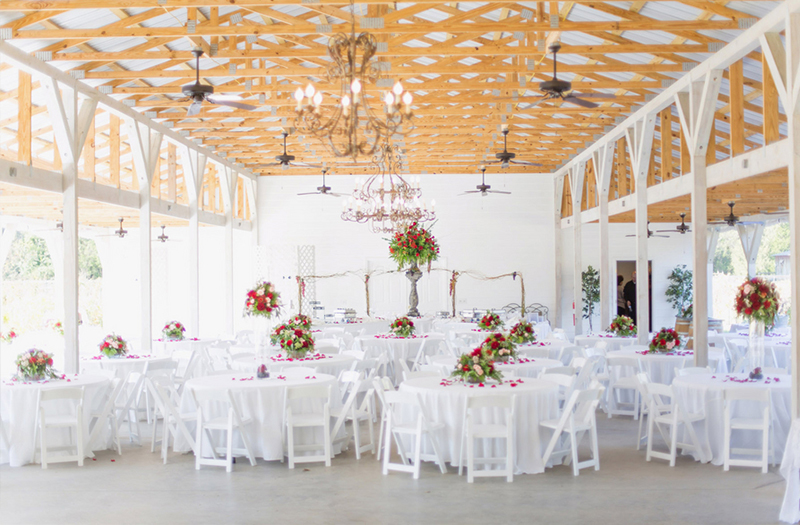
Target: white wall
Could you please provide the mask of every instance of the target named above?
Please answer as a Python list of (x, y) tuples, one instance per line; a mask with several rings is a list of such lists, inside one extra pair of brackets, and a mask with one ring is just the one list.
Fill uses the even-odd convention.
[[(677, 264), (685, 264), (691, 269), (692, 259), (691, 234), (676, 234), (669, 234), (667, 238), (651, 237), (648, 242), (648, 255), (652, 263), (653, 282), (652, 287), (652, 296), (653, 310), (651, 314), (653, 330), (657, 330), (666, 326), (674, 326), (675, 311), (666, 303), (665, 294), (668, 284), (667, 278)], [(573, 299), (573, 229), (569, 227), (561, 230), (563, 244), (562, 275), (562, 326), (571, 336), (574, 332), (572, 303)], [(626, 236), (634, 233), (635, 225), (631, 223), (610, 223), (609, 228), (610, 251), (612, 272), (616, 272), (616, 261), (620, 260), (627, 261), (636, 259), (636, 238)], [(582, 262), (584, 271), (591, 265), (598, 270), (600, 266), (599, 251), (599, 224), (591, 223), (582, 225)], [(601, 331), (607, 327), (600, 326), (599, 303), (592, 323), (595, 332)], [(651, 223), (650, 231), (674, 229), (676, 224), (661, 224)], [(585, 334), (589, 329), (588, 320), (582, 320)], [(580, 322), (582, 314), (575, 313)], [(616, 293), (616, 280), (614, 280), (614, 293)], [(616, 314), (616, 305), (611, 313)]]
[[(512, 195), (458, 195), (480, 183), (480, 176), (473, 175), (422, 175), (421, 184), (425, 200), (435, 199), (438, 221), (432, 230), (441, 246), (441, 260), (433, 266), (477, 272), (490, 276), (516, 271), (525, 275), (526, 303), (539, 302), (552, 308), (555, 295), (553, 245), (553, 181), (550, 175), (518, 174), (489, 174), (486, 179), (493, 189), (511, 191)], [(299, 197), (296, 193), (312, 191), (322, 182), (319, 176), (279, 176), (259, 178), (259, 241), (268, 250), (268, 278), (278, 285), (285, 304), (296, 303), (296, 245), (315, 245), (317, 276), (370, 268), (397, 269), (389, 258), (387, 234), (371, 233), (367, 225), (345, 222), (340, 219), (343, 199), (316, 195)], [(480, 281), (463, 275), (457, 285), (457, 308), (497, 308), (520, 301), (520, 283), (507, 278), (494, 281)], [(330, 312), (337, 307), (352, 307), (362, 316), (365, 312), (364, 284), (356, 276), (316, 281), (316, 296)], [(370, 294), (374, 314), (399, 314), (407, 309), (407, 281), (401, 274), (373, 276)], [(446, 286), (450, 276), (443, 271), (424, 275), (420, 282), (421, 296), (420, 310), (422, 314), (451, 309)], [(354, 176), (331, 176), (326, 180), (335, 192), (350, 193), (354, 186)]]

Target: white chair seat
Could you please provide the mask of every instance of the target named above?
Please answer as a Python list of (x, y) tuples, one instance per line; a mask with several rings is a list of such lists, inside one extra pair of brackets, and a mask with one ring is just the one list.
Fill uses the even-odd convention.
[(297, 427), (314, 426), (321, 426), (324, 422), (324, 418), (319, 415), (315, 414), (294, 414), (293, 417), (293, 426)]
[(473, 432), (473, 436), (476, 438), (495, 438), (504, 437), (508, 434), (507, 425), (495, 424), (475, 424)]
[(628, 377), (618, 379), (615, 383), (616, 388), (638, 389), (639, 385), (637, 378), (634, 376)]
[[(564, 432), (578, 432), (590, 430), (593, 426), (589, 423), (577, 423), (577, 422), (573, 425), (571, 421), (567, 420), (564, 426)], [(558, 428), (560, 421), (559, 419), (552, 419), (550, 420), (541, 421), (539, 425), (555, 430)]]
[(75, 416), (63, 415), (48, 415), (45, 422), (43, 426), (48, 427), (54, 427), (75, 426)]
[(759, 418), (731, 418), (730, 423), (731, 428), (736, 429), (744, 430), (748, 429), (757, 430), (761, 430), (763, 427), (763, 420)]

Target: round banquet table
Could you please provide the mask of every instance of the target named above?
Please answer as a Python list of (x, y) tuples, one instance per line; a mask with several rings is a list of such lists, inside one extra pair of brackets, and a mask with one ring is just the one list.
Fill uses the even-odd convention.
[(234, 359), (232, 363), (232, 369), (249, 373), (255, 373), (261, 364), (266, 364), (271, 373), (275, 373), (282, 368), (299, 366), (314, 367), (319, 373), (337, 376), (341, 371), (350, 369), (355, 360), (353, 356), (342, 354), (323, 354), (317, 353), (306, 356), (306, 358), (289, 360), (283, 355), (272, 356), (262, 359), (256, 356), (244, 356)]
[(152, 341), (151, 348), (152, 355), (158, 357), (171, 357), (176, 350), (191, 350), (198, 351), (204, 347), (214, 342), (214, 339), (187, 339), (178, 341), (174, 340), (157, 339)]
[(618, 336), (610, 334), (601, 334), (597, 335), (576, 336), (574, 344), (580, 347), (593, 347), (599, 342), (605, 342), (608, 344), (607, 351), (617, 350), (625, 346), (637, 344), (637, 336)]
[[(282, 435), (284, 398), (287, 387), (313, 385), (331, 385), (331, 413), (341, 408), (341, 398), (336, 377), (325, 374), (316, 374), (308, 378), (302, 377), (289, 377), (274, 375), (267, 379), (258, 379), (252, 374), (246, 374), (239, 372), (232, 373), (195, 378), (186, 382), (180, 403), (180, 413), (191, 413), (196, 411), (196, 406), (191, 392), (199, 390), (231, 390), (239, 406), (243, 418), (252, 418), (252, 422), (244, 428), (255, 456), (268, 460), (280, 460), (283, 456)], [(299, 445), (317, 443), (322, 444), (322, 428), (295, 428), (295, 443)], [(322, 410), (318, 400), (297, 400), (299, 410)], [(186, 452), (190, 450), (190, 446), (180, 434), (175, 442), (175, 451)], [(206, 408), (210, 412), (210, 417), (220, 417), (228, 414), (225, 408), (216, 405)], [(233, 447), (244, 448), (240, 435), (237, 431)], [(203, 437), (203, 450), (210, 456), (210, 446), (206, 437)], [(195, 422), (187, 422), (187, 429), (195, 436)], [(340, 452), (342, 444), (334, 444), (334, 452)], [(331, 426), (335, 423), (332, 417)]]
[[(525, 355), (542, 356), (547, 352), (547, 358), (552, 359), (559, 359), (564, 348), (575, 346), (567, 341), (555, 340), (548, 340), (546, 341), (538, 341), (522, 345), (518, 345), (516, 349), (518, 353)], [(572, 356), (570, 352), (569, 355), (563, 357), (568, 363)]]
[[(499, 362), (495, 362), (495, 366), (505, 377), (511, 373), (518, 377), (522, 377), (537, 378), (545, 369), (550, 368), (564, 366), (560, 360), (552, 359), (538, 358), (534, 359), (521, 356), (514, 362), (509, 362), (505, 363)], [(448, 368), (450, 370), (454, 370), (456, 363), (456, 359), (451, 357), (441, 357), (433, 360), (433, 364)]]
[[(55, 388), (84, 388), (84, 403), (83, 407), (84, 425), (84, 451), (87, 457), (91, 456), (91, 450), (107, 449), (108, 433), (100, 433), (92, 443), (88, 443), (92, 409), (101, 407), (108, 393), (109, 380), (103, 376), (87, 374), (66, 376), (62, 379), (26, 383), (8, 380), (0, 381), (0, 423), (10, 443), (0, 439), (0, 464), (8, 463), (12, 468), (33, 462), (34, 452), (34, 439), (37, 403), (39, 391)], [(69, 429), (48, 429), (48, 448), (70, 445)], [(73, 400), (57, 400), (45, 405), (48, 414), (58, 415), (61, 409), (72, 414)]]
[(392, 363), (392, 367), (394, 374), (395, 385), (402, 381), (402, 373), (403, 369), (400, 364), (401, 360), (409, 362), (415, 359), (420, 347), (427, 338), (425, 335), (416, 335), (405, 338), (397, 337), (390, 334), (378, 334), (374, 335), (365, 335), (356, 338), (355, 349), (365, 351), (367, 359), (377, 357), (376, 352), (386, 355), (388, 361)]
[(130, 354), (124, 357), (116, 357), (110, 358), (104, 355), (81, 358), (81, 372), (90, 374), (92, 370), (101, 369), (115, 371), (117, 377), (124, 379), (132, 372), (143, 372), (146, 364), (151, 363), (172, 361), (170, 357), (160, 357), (152, 355), (142, 355)]
[[(691, 413), (702, 413), (706, 415), (705, 425), (695, 425), (698, 437), (707, 458), (711, 456), (711, 462), (718, 466), (723, 464), (724, 417), (723, 412), (723, 392), (726, 388), (771, 389), (771, 401), (772, 435), (775, 453), (775, 463), (779, 462), (785, 448), (791, 423), (791, 377), (787, 375), (767, 376), (762, 381), (742, 383), (731, 381), (730, 377), (740, 380), (747, 377), (747, 374), (705, 374), (676, 377), (673, 383), (673, 388), (678, 402)], [(732, 435), (731, 448), (760, 448), (761, 438), (756, 432), (735, 431)], [(760, 411), (757, 406), (751, 406), (746, 402), (736, 402), (734, 406), (733, 418), (761, 418)]]
[[(629, 349), (623, 349), (607, 353), (607, 357), (638, 357), (651, 382), (670, 385), (676, 376), (675, 368), (692, 367), (694, 360), (694, 354), (692, 350), (667, 353), (650, 353)], [(709, 364), (716, 373), (725, 374), (728, 370), (727, 363), (723, 351), (719, 349), (709, 348), (708, 360)]]
[[(444, 424), (445, 428), (437, 435), (441, 448), (444, 460), (454, 466), (459, 464), (459, 454), (462, 431), (462, 418), (468, 396), (483, 396), (490, 395), (517, 395), (515, 445), (515, 474), (543, 473), (542, 453), (550, 437), (549, 432), (540, 441), (539, 430), (539, 421), (558, 418), (558, 387), (556, 383), (540, 379), (525, 379), (514, 387), (508, 382), (493, 387), (488, 384), (484, 387), (466, 384), (459, 381), (448, 381), (437, 378), (426, 377), (407, 381), (400, 386), (399, 391), (419, 394), (432, 420)], [(505, 453), (505, 440), (496, 439), (477, 443), (475, 453), (477, 457), (489, 455), (503, 457)], [(504, 421), (503, 411), (493, 411), (491, 422), (486, 416), (486, 411), (480, 411), (476, 422), (482, 424)], [(423, 440), (426, 452), (433, 453), (428, 441)], [(492, 446), (491, 452), (484, 449), (483, 445)]]

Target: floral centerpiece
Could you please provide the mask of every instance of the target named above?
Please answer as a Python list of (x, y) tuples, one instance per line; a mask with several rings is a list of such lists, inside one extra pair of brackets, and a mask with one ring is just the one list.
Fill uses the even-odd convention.
[(390, 256), (398, 265), (398, 270), (407, 267), (414, 267), (420, 264), (427, 264), (429, 269), (432, 262), (438, 259), (439, 247), (435, 237), (427, 230), (418, 225), (416, 222), (403, 231), (395, 233), (394, 237), (390, 239), (390, 247), (389, 245)]
[(478, 327), (483, 330), (493, 331), (502, 327), (503, 323), (499, 316), (493, 312), (489, 312), (481, 318), (478, 324)]
[(399, 317), (392, 322), (389, 329), (391, 333), (398, 337), (405, 338), (410, 337), (414, 334), (415, 328), (414, 323), (407, 317)]
[(310, 332), (301, 328), (283, 325), (283, 330), (279, 333), (277, 338), (278, 342), (289, 358), (302, 358), (309, 352), (313, 352), (315, 343)]
[(478, 347), (470, 353), (461, 355), (451, 376), (460, 378), (466, 382), (473, 383), (483, 383), (488, 379), (493, 379), (502, 383), (502, 374), (494, 367), (494, 361), (490, 352), (482, 347)]
[(165, 325), (162, 329), (162, 334), (165, 339), (169, 340), (180, 341), (184, 339), (185, 328), (183, 324), (177, 321), (171, 321)]
[(12, 343), (14, 339), (18, 338), (18, 333), (14, 331), (16, 330), (11, 329), (9, 331), (5, 332), (0, 332), (0, 338), (3, 342), (8, 344)]
[(100, 344), (99, 347), (101, 352), (108, 357), (120, 357), (125, 356), (128, 352), (128, 343), (123, 338), (112, 333), (106, 336)]
[(287, 322), (280, 325), (275, 328), (270, 336), (270, 340), (271, 344), (276, 345), (281, 341), (283, 332), (290, 330), (298, 329), (306, 331), (310, 331), (311, 327), (311, 320), (309, 317), (299, 313)]
[(536, 336), (532, 324), (525, 321), (520, 321), (511, 328), (508, 338), (512, 342), (518, 345), (536, 342)]
[(490, 335), (485, 339), (481, 346), (485, 350), (489, 352), (495, 361), (506, 362), (509, 358), (516, 357), (515, 346), (513, 342), (502, 333), (497, 332)]
[(662, 328), (653, 338), (649, 345), (649, 353), (664, 353), (672, 351), (681, 344), (679, 334), (674, 329), (666, 328)]
[(247, 292), (247, 296), (245, 304), (245, 314), (249, 316), (259, 316), (270, 319), (273, 314), (278, 315), (280, 312), (280, 294), (276, 292), (273, 283), (262, 281), (255, 286), (254, 288)]
[(612, 321), (607, 331), (613, 333), (618, 336), (631, 336), (637, 334), (637, 329), (630, 317), (622, 315), (617, 315)]
[(745, 281), (738, 289), (735, 301), (735, 307), (737, 315), (749, 321), (755, 321), (762, 322), (766, 325), (773, 324), (779, 308), (779, 296), (775, 284), (759, 277)]
[(63, 336), (64, 334), (64, 329), (63, 324), (61, 321), (55, 320), (51, 320), (47, 323), (49, 329)]
[(36, 348), (20, 353), (16, 359), (16, 364), (19, 376), (26, 381), (37, 381), (43, 379), (56, 377), (52, 368), (53, 362), (52, 355)]
[(306, 315), (302, 314), (297, 314), (291, 319), (286, 323), (296, 328), (301, 328), (305, 330), (311, 330), (312, 321), (310, 317)]

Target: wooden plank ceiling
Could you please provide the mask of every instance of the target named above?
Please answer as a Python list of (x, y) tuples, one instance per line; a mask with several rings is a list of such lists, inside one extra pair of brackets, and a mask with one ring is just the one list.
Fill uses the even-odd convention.
[[(509, 147), (522, 160), (538, 162), (542, 167), (514, 166), (514, 171), (551, 172), (656, 93), (773, 8), (775, 3), (696, 0), (633, 2), (503, 2), (465, 3), (430, 0), (403, 3), (355, 1), (356, 31), (366, 26), (387, 49), (378, 53), (387, 78), (401, 80), (414, 95), (415, 128), (404, 140), (410, 173), (475, 173), (482, 162), (502, 149), (501, 124), (510, 126)], [(0, 27), (11, 31), (11, 42), (105, 91), (248, 167), (267, 162), (280, 152), (280, 131), (294, 120), (293, 90), (312, 81), (332, 101), (335, 87), (324, 83), (327, 36), (350, 29), (350, 4), (327, 0), (51, 0), (39, 1), (3, 0), (0, 4)], [(546, 102), (532, 108), (526, 102), (539, 95), (538, 82), (551, 79), (553, 64), (546, 47), (557, 40), (563, 44), (559, 64), (560, 78), (572, 81), (575, 91), (617, 94), (617, 98), (590, 110), (566, 103)], [(259, 109), (252, 112), (207, 105), (195, 118), (186, 118), (188, 103), (181, 94), (181, 86), (192, 82), (195, 74), (191, 50), (199, 45), (207, 54), (201, 62), (201, 76), (220, 93), (237, 94)], [(332, 157), (315, 139), (290, 136), (288, 149), (299, 161), (329, 164), (335, 173), (369, 173), (366, 169), (335, 167), (348, 161)], [(265, 175), (309, 174), (309, 170), (264, 168), (252, 170)]]

